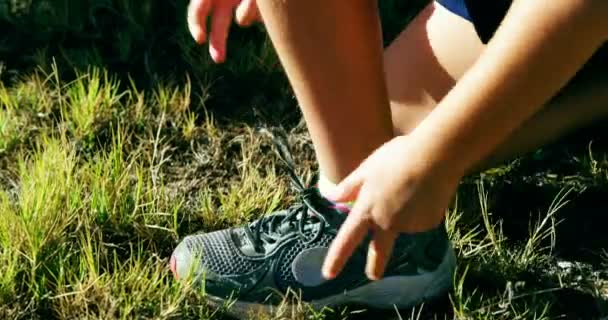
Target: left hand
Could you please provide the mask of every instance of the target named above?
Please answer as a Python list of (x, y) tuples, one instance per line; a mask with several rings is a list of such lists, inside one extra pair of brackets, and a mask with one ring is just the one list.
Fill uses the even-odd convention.
[(425, 154), (422, 146), (409, 136), (401, 136), (393, 139), (379, 148), (354, 171), (338, 185), (335, 191), (329, 198), (334, 201), (351, 201), (356, 199), (354, 206), (330, 247), (323, 268), (323, 275), (329, 279), (336, 277), (357, 247), (362, 241), (369, 231), (373, 231), (373, 238), (369, 245), (366, 272), (367, 276), (373, 280), (380, 279), (391, 256), (394, 242), (400, 233), (411, 233), (427, 231), (439, 225), (442, 221), (446, 210), (462, 175), (451, 171), (449, 163), (436, 164)]
[[(225, 61), (226, 57), (226, 44), (233, 15), (240, 26), (248, 26), (257, 21), (261, 22), (262, 19), (258, 9), (256, 0), (191, 0), (188, 9), (188, 27), (191, 34), (197, 43), (202, 44), (209, 38), (209, 52), (214, 62), (221, 63)], [(210, 19), (211, 30), (207, 31), (207, 20)]]

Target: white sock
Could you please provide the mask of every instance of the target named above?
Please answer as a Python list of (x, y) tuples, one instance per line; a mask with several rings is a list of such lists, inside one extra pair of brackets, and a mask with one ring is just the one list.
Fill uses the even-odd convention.
[(354, 201), (348, 202), (336, 202), (327, 197), (332, 194), (334, 190), (338, 185), (329, 180), (326, 176), (321, 173), (318, 180), (317, 185), (320, 194), (335, 204), (337, 209), (347, 212), (353, 207)]

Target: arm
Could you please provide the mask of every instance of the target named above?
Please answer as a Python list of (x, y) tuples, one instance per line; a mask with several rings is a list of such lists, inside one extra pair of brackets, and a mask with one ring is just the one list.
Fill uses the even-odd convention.
[(477, 62), (437, 107), (412, 133), (417, 143), (425, 148), (422, 159), (431, 165), (448, 164), (450, 174), (462, 175), (507, 138), (509, 134), (537, 111), (570, 80), (606, 39), (608, 30), (608, 2), (600, 0), (570, 0), (536, 1), (515, 0), (511, 9), (495, 36)]
[(408, 136), (395, 138), (375, 151), (361, 166), (340, 183), (332, 197), (336, 201), (344, 201), (357, 195), (357, 201), (330, 247), (323, 269), (325, 277), (332, 279), (342, 269), (348, 258), (370, 230), (374, 231), (372, 241), (369, 246), (366, 272), (372, 280), (380, 277), (390, 256), (394, 241), (399, 233), (424, 232), (436, 227), (441, 221), (460, 179), (468, 169), (482, 159), (565, 85), (605, 39), (608, 4), (605, 0), (554, 0), (548, 1), (516, 0), (499, 31), (476, 63), (422, 123)]

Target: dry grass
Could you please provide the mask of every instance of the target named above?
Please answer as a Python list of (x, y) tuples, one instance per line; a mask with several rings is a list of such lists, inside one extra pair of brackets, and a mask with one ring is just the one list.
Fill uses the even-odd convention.
[[(0, 6), (0, 23), (5, 35), (0, 44), (0, 319), (225, 319), (225, 308), (210, 308), (205, 302), (204, 290), (172, 279), (166, 263), (173, 248), (186, 234), (230, 227), (287, 205), (293, 197), (283, 168), (262, 129), (280, 127), (286, 130), (301, 176), (310, 177), (316, 170), (313, 150), (293, 97), (270, 44), (260, 28), (232, 31), (227, 64), (214, 66), (203, 49), (198, 48), (185, 32), (185, 1), (125, 0), (110, 1), (77, 0), (47, 1), (12, 0)], [(596, 319), (608, 315), (608, 236), (602, 223), (608, 206), (604, 196), (608, 187), (608, 141), (599, 127), (464, 180), (445, 223), (460, 259), (453, 290), (443, 299), (409, 310), (369, 311), (353, 306), (336, 310), (313, 311), (294, 294), (289, 294), (274, 315), (250, 315), (255, 319)], [(426, 0), (406, 1), (380, 1), (386, 43), (390, 40)]]
[[(254, 123), (218, 117), (205, 108), (206, 96), (193, 94), (194, 81), (181, 85), (161, 84), (150, 90), (139, 89), (134, 83), (121, 83), (103, 70), (92, 68), (69, 81), (62, 80), (55, 66), (48, 72), (36, 71), (8, 85), (0, 82), (0, 317), (6, 319), (222, 319), (224, 312), (206, 306), (203, 289), (174, 281), (167, 268), (167, 258), (181, 237), (196, 231), (218, 229), (245, 222), (289, 204), (291, 193), (281, 164), (272, 151), (270, 140), (259, 130), (274, 123), (264, 119)], [(297, 308), (280, 308), (270, 319), (366, 319), (372, 316), (399, 319), (456, 318), (461, 319), (516, 319), (593, 318), (605, 315), (608, 283), (602, 234), (592, 234), (603, 229), (583, 223), (596, 214), (585, 209), (605, 210), (601, 197), (608, 179), (608, 165), (605, 154), (574, 142), (571, 147), (556, 146), (467, 179), (445, 221), (460, 260), (453, 291), (442, 301), (410, 310), (380, 312), (362, 311), (354, 307), (338, 310), (313, 311), (293, 295), (284, 300)], [(292, 121), (286, 128), (303, 176), (309, 176), (316, 170), (310, 142), (302, 123)], [(562, 158), (564, 150), (571, 152), (568, 159)], [(588, 214), (584, 221), (576, 220), (582, 214)], [(521, 199), (522, 191), (533, 198)]]

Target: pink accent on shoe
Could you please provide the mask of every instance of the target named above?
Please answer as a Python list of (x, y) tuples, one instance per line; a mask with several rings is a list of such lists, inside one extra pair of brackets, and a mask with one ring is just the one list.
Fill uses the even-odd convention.
[(346, 202), (341, 202), (335, 201), (330, 197), (332, 192), (337, 186), (322, 175), (320, 175), (318, 180), (315, 186), (319, 192), (319, 194), (329, 201), (333, 204), (332, 208), (337, 210), (343, 213), (349, 213), (354, 205), (354, 201)]
[(347, 214), (350, 212), (351, 208), (349, 205), (340, 203), (333, 203), (335, 204), (331, 207), (342, 212), (343, 213)]
[(172, 255), (170, 261), (170, 269), (173, 274), (175, 278), (175, 279), (179, 280), (179, 276), (177, 272), (176, 271), (176, 260), (175, 256)]

